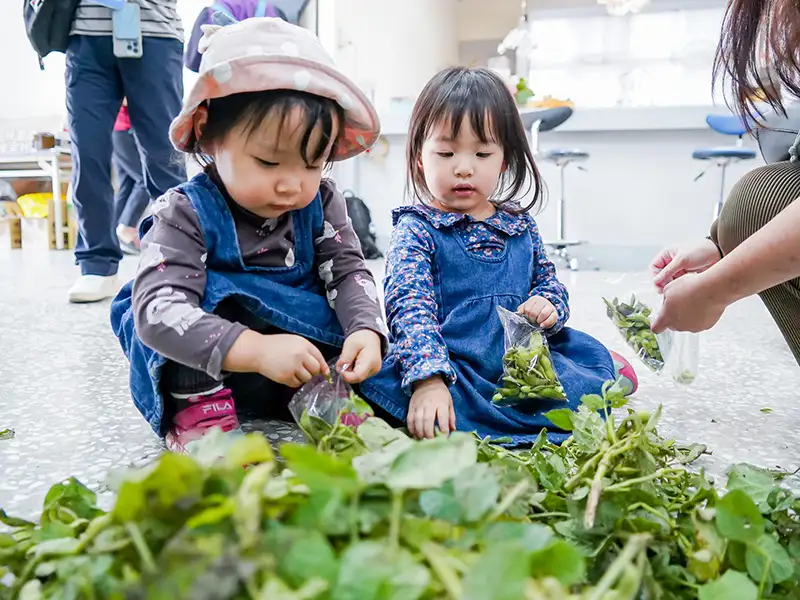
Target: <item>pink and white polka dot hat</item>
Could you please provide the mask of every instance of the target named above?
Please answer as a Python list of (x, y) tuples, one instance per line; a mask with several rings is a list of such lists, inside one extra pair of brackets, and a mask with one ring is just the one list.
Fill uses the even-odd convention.
[(199, 106), (208, 100), (244, 92), (286, 89), (302, 91), (332, 99), (342, 107), (345, 117), (345, 123), (340, 133), (336, 153), (330, 160), (339, 161), (358, 155), (371, 147), (378, 138), (380, 131), (379, 118), (372, 104), (354, 82), (337, 70), (330, 56), (311, 32), (277, 18), (251, 18), (229, 26), (203, 25), (204, 36), (198, 46), (203, 55), (199, 72), (200, 76), (185, 101), (183, 109), (170, 126), (170, 139), (177, 150), (188, 151), (193, 127), (193, 116)]

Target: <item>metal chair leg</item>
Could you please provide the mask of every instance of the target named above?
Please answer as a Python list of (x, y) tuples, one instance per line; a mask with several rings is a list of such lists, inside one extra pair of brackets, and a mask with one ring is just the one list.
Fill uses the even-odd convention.
[(720, 192), (718, 200), (714, 208), (714, 222), (718, 219), (723, 207), (725, 200), (725, 195), (726, 173), (727, 168), (730, 163), (727, 161), (721, 162), (721, 177)]

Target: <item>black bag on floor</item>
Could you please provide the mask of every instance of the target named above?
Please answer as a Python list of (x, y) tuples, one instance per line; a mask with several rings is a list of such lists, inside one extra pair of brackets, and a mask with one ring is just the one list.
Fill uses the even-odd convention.
[(363, 200), (355, 196), (352, 191), (344, 191), (348, 214), (352, 222), (352, 225), (360, 242), (363, 254), (365, 259), (370, 260), (382, 258), (383, 255), (377, 246), (371, 217), (371, 213)]
[(69, 41), (71, 27), (80, 0), (23, 0), (23, 13), (26, 30), (30, 43), (39, 56), (40, 66), (43, 70), (42, 58), (53, 52), (66, 52)]

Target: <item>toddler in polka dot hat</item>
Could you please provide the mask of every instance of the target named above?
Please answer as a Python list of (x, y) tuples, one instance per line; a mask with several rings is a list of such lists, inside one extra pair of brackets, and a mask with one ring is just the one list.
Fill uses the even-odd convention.
[(224, 26), (206, 25), (199, 47), (203, 55), (198, 78), (169, 134), (176, 148), (193, 156), (204, 168), (202, 173), (158, 199), (142, 228), (142, 253), (137, 275), (120, 293), (112, 306), (112, 324), (131, 366), (131, 391), (135, 405), (172, 450), (182, 451), (213, 427), (238, 432), (241, 412), (276, 424), (276, 431), (287, 430), (279, 421), (291, 419), (286, 406), (297, 388), (334, 366), (348, 383), (357, 384), (379, 371), (388, 344), (387, 331), (373, 278), (362, 257), (359, 242), (346, 214), (346, 203), (332, 180), (322, 177), (328, 164), (355, 156), (369, 148), (379, 136), (378, 115), (362, 91), (337, 69), (315, 35), (276, 18), (254, 18)]

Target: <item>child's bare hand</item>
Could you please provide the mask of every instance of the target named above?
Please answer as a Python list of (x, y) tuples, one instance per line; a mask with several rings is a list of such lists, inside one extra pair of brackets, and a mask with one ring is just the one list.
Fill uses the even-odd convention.
[(537, 324), (544, 329), (549, 329), (556, 325), (558, 321), (558, 315), (557, 311), (552, 303), (546, 299), (540, 296), (534, 296), (518, 307), (518, 313), (525, 316), (531, 321)]
[(452, 398), (449, 390), (441, 377), (437, 376), (416, 385), (415, 390), (411, 398), (407, 419), (407, 424), (410, 434), (418, 439), (425, 438), (433, 438), (435, 434), (435, 427), (437, 423), (441, 432), (447, 434), (456, 430), (456, 421)]
[(298, 388), (318, 375), (327, 375), (330, 371), (326, 361), (319, 349), (312, 343), (306, 339), (297, 335), (279, 334), (277, 335), (261, 335), (260, 359), (258, 372), (268, 379), (292, 388)]
[[(382, 345), (380, 336), (372, 330), (361, 330), (353, 333), (346, 338), (337, 366), (345, 381), (350, 384), (361, 383), (379, 372), (382, 365)], [(343, 370), (346, 366), (348, 370)]]

